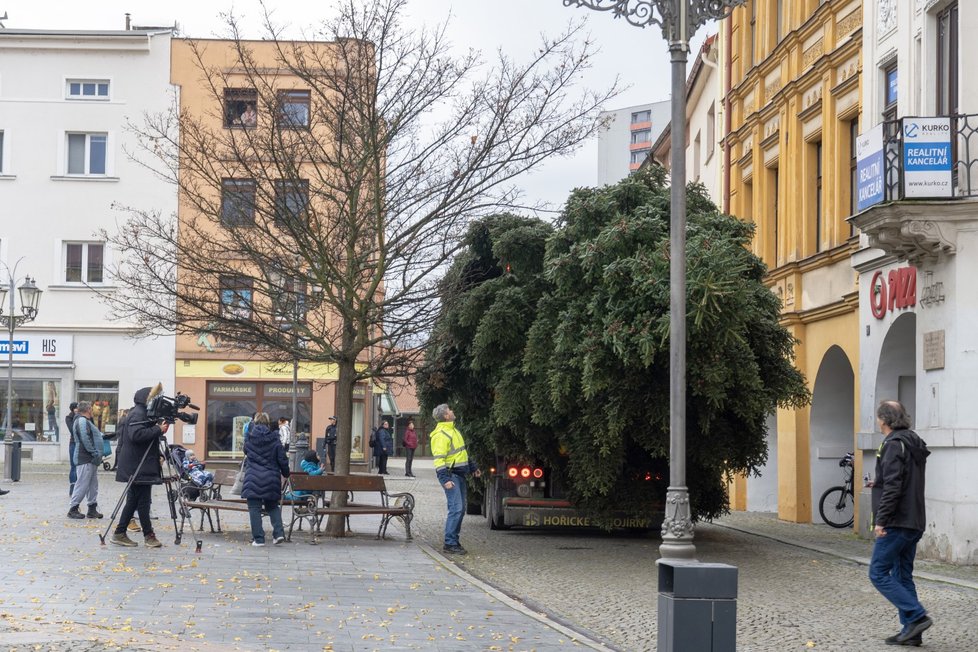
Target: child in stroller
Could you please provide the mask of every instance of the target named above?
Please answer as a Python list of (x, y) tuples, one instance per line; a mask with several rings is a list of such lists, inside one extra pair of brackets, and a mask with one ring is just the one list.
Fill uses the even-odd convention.
[(213, 483), (214, 473), (205, 470), (205, 464), (199, 461), (196, 457), (193, 451), (188, 450), (180, 446), (171, 445), (171, 454), (176, 465), (181, 471), (182, 478), (188, 481), (198, 488), (210, 487)]

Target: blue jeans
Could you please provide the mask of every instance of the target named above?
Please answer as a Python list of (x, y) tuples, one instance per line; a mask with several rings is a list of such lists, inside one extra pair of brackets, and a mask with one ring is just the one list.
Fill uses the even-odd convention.
[(927, 613), (918, 599), (912, 575), (917, 543), (924, 533), (913, 529), (894, 527), (885, 527), (886, 536), (876, 538), (869, 568), (869, 578), (878, 591), (898, 609), (900, 624), (904, 626), (923, 617)]
[(466, 496), (467, 490), (465, 474), (451, 473), (451, 480), (454, 484), (453, 489), (448, 489), (443, 486), (447, 500), (447, 516), (445, 525), (444, 546), (458, 546), (461, 527), (466, 505)]
[(253, 540), (260, 543), (264, 543), (265, 539), (265, 533), (263, 527), (261, 511), (262, 507), (268, 513), (273, 530), (273, 538), (279, 538), (285, 536), (284, 526), (282, 520), (281, 507), (278, 499), (273, 499), (247, 498), (248, 509)]

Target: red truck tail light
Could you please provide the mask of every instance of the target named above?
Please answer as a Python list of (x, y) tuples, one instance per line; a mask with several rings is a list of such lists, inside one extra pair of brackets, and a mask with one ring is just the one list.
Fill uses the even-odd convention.
[(544, 474), (543, 469), (539, 468), (534, 468), (532, 474), (535, 479), (540, 479), (542, 478)]
[(529, 478), (531, 474), (531, 469), (528, 467), (524, 467), (520, 470), (520, 474), (522, 478)]
[(510, 478), (515, 478), (518, 476), (519, 472), (517, 468), (512, 466), (508, 468), (507, 473)]

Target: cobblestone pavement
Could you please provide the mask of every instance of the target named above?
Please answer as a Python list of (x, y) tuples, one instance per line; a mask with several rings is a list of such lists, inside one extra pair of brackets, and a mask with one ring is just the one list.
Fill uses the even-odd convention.
[[(656, 535), (618, 536), (595, 532), (491, 531), (480, 516), (467, 516), (461, 538), (471, 554), (447, 563), (421, 550), (441, 547), (445, 500), (427, 460), (415, 461), (416, 479), (399, 477), (398, 461), (391, 460), (391, 491), (412, 491), (418, 499), (414, 544), (406, 543), (396, 522), (391, 528), (392, 541), (375, 542), (370, 533), (373, 521), (354, 522), (358, 537), (311, 546), (297, 533), (295, 543), (260, 549), (249, 548), (246, 515), (230, 515), (227, 534), (203, 534), (204, 554), (194, 556), (191, 545), (172, 546), (172, 523), (157, 520), (167, 547), (160, 550), (99, 548), (94, 529), (107, 521), (70, 522), (64, 516), (62, 475), (30, 474), (0, 501), (0, 541), (8, 563), (0, 569), (0, 649), (53, 651), (194, 649), (199, 650), (564, 650), (602, 647), (586, 641), (589, 634), (613, 649), (637, 652), (656, 649)], [(694, 536), (700, 560), (733, 564), (739, 568), (737, 635), (739, 652), (807, 650), (874, 652), (893, 649), (881, 642), (898, 628), (894, 611), (869, 584), (865, 567), (872, 545), (844, 530), (779, 522), (773, 515), (735, 513), (714, 524), (699, 525)], [(978, 650), (972, 612), (978, 599), (978, 569), (920, 561), (918, 591), (937, 623), (925, 636), (925, 649), (959, 652)], [(555, 630), (510, 607), (503, 595), (483, 591), (470, 577), (451, 574), (452, 563), (528, 606), (583, 633), (583, 644), (572, 642), (573, 632)], [(111, 509), (120, 486), (102, 474), (103, 511)]]
[[(694, 537), (699, 560), (731, 564), (739, 568), (737, 648), (740, 652), (778, 652), (812, 650), (839, 652), (873, 652), (894, 649), (881, 641), (899, 629), (894, 608), (877, 593), (868, 580), (866, 565), (873, 545), (849, 532), (822, 525), (801, 525), (779, 522), (773, 515), (735, 513), (714, 524), (698, 524)], [(458, 561), (466, 570), (553, 617), (589, 631), (618, 649), (630, 651), (656, 650), (658, 535), (618, 536), (596, 532), (490, 531), (483, 517), (468, 516), (461, 537), (470, 554)], [(978, 649), (973, 613), (978, 600), (978, 569), (921, 561), (917, 586), (922, 601), (937, 623), (925, 636), (924, 651), (973, 652)], [(434, 544), (440, 542), (443, 512), (425, 508), (417, 525), (422, 538)], [(413, 488), (421, 503), (444, 504), (443, 492), (428, 480)]]
[[(0, 569), (0, 650), (92, 651), (97, 650), (340, 650), (432, 650), (436, 651), (515, 650), (559, 651), (585, 648), (571, 631), (553, 627), (496, 591), (486, 591), (422, 545), (405, 541), (399, 523), (391, 524), (388, 541), (374, 540), (379, 517), (358, 517), (352, 521), (356, 536), (338, 540), (322, 538), (319, 545), (310, 545), (306, 533), (295, 533), (292, 543), (251, 548), (246, 514), (226, 514), (224, 534), (203, 533), (203, 553), (194, 555), (192, 538), (187, 531), (182, 546), (173, 545), (173, 523), (164, 517), (154, 522), (164, 549), (100, 547), (97, 534), (104, 530), (122, 487), (107, 473), (100, 473), (102, 520), (67, 520), (67, 467), (49, 472), (26, 468), (22, 482), (3, 485), (12, 492), (0, 498), (0, 544), (4, 562)], [(169, 516), (159, 488), (154, 509), (162, 517)], [(401, 481), (396, 488), (409, 490), (415, 482)]]

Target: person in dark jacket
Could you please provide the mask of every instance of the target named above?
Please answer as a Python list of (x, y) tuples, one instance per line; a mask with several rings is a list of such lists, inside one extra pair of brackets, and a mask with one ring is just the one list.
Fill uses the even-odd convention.
[(155, 535), (150, 516), (151, 495), (152, 487), (162, 483), (162, 473), (158, 442), (163, 438), (169, 427), (168, 423), (157, 424), (147, 418), (147, 401), (150, 397), (152, 389), (146, 386), (134, 394), (134, 405), (130, 410), (119, 437), (120, 445), (116, 450), (117, 464), (116, 481), (126, 482), (135, 477), (126, 496), (126, 500), (113, 535), (110, 541), (116, 545), (132, 547), (138, 545), (126, 535), (126, 529), (134, 514), (138, 515), (146, 546), (156, 548), (163, 546)]
[(72, 426), (77, 413), (78, 402), (71, 402), (69, 408), (69, 412), (65, 417), (65, 422), (69, 436), (69, 461), (70, 465), (69, 474), (69, 496), (71, 496), (74, 490), (74, 486), (77, 481), (77, 468), (74, 460), (76, 443), (74, 437)]
[(375, 452), (378, 462), (378, 474), (388, 475), (387, 464), (388, 458), (393, 452), (393, 438), (389, 430), (389, 423), (385, 420), (375, 434)]
[(901, 631), (885, 640), (888, 645), (917, 646), (922, 645), (922, 633), (932, 625), (932, 620), (919, 601), (912, 575), (917, 545), (926, 527), (925, 496), (925, 475), (926, 459), (930, 453), (925, 442), (910, 428), (910, 419), (903, 405), (896, 401), (883, 401), (877, 409), (877, 423), (885, 437), (878, 451), (872, 494), (875, 540), (869, 571), (870, 580), (879, 592), (898, 609)]
[(402, 438), (402, 444), (405, 449), (405, 477), (415, 477), (412, 471), (413, 460), (415, 452), (419, 442), (417, 433), (415, 427), (414, 422), (409, 420), (407, 424), (406, 429)]
[(329, 417), (329, 424), (325, 431), (325, 440), (326, 450), (330, 468), (334, 473), (336, 470), (336, 461), (337, 423), (336, 415)]
[(262, 522), (262, 508), (269, 516), (273, 530), (273, 543), (279, 544), (285, 541), (285, 534), (281, 511), (282, 479), (290, 474), (287, 456), (279, 437), (269, 426), (269, 416), (265, 413), (259, 413), (255, 418), (245, 442), (245, 473), (241, 497), (247, 500), (253, 540), (252, 545), (258, 547), (265, 545), (265, 534)]

